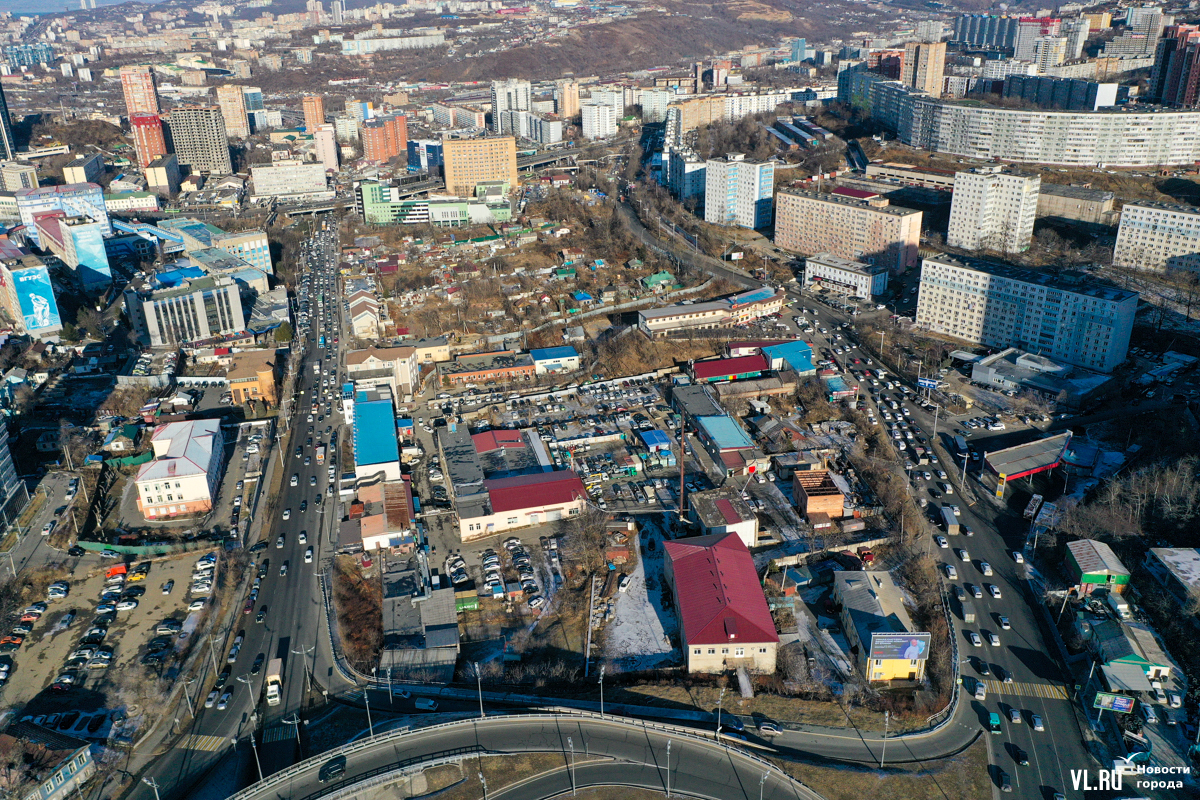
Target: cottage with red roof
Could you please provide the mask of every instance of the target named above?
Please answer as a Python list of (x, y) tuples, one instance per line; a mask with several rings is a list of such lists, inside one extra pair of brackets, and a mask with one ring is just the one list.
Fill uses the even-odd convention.
[(717, 673), (744, 667), (751, 672), (770, 674), (775, 672), (779, 639), (749, 551), (736, 532), (669, 541), (665, 543), (664, 576), (673, 593), (688, 672)]

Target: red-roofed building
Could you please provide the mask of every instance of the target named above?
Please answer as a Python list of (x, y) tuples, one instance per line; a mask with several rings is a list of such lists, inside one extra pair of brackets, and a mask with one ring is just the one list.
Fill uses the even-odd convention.
[(520, 449), (525, 447), (524, 437), (518, 430), (499, 429), (472, 435), (471, 438), (477, 453), (482, 454), (501, 449)]
[(751, 672), (774, 674), (779, 640), (749, 551), (736, 533), (671, 540), (664, 544), (665, 555), (664, 574), (673, 591), (688, 672), (717, 673), (744, 667)]
[(697, 382), (720, 382), (756, 378), (762, 375), (769, 367), (767, 359), (761, 354), (701, 361), (692, 363), (692, 378)]
[(506, 478), (485, 480), (483, 484), (487, 499), (486, 503), (474, 504), (460, 502), (458, 507), (461, 539), (465, 542), (497, 534), (503, 531), (537, 525), (579, 515), (584, 507), (586, 491), (582, 481), (573, 470), (561, 470), (549, 472), (520, 475)]
[(832, 190), (831, 194), (840, 195), (862, 200), (874, 198), (879, 196), (878, 192), (847, 187), (838, 187)]

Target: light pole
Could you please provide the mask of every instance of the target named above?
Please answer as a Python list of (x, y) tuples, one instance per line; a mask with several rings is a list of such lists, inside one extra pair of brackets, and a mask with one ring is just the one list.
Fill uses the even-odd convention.
[(760, 800), (763, 800), (764, 794), (764, 789), (765, 783), (770, 773), (764, 772), (760, 779)]
[(666, 751), (666, 797), (670, 798), (670, 756), (672, 740), (668, 739)]
[(472, 662), (476, 676), (480, 711), (480, 718), (483, 719), (485, 715), (482, 698), (481, 681), (481, 676), (480, 667), (478, 662)]
[(571, 755), (571, 775), (572, 795), (575, 796), (577, 794), (577, 790), (575, 776), (575, 756), (572, 738), (567, 736), (567, 741)]
[(881, 770), (884, 766), (886, 754), (886, 746), (889, 718), (890, 716), (889, 711), (885, 710), (885, 728), (882, 743), (882, 749), (880, 761)]
[(480, 780), (483, 788), (483, 800), (487, 800), (487, 786), (486, 779), (481, 771), (477, 774)]
[(599, 678), (600, 700), (600, 714), (603, 719), (604, 713), (604, 703), (603, 684), (605, 669), (605, 665), (600, 665)]
[(193, 719), (195, 718), (194, 706), (192, 701), (188, 692), (188, 687), (197, 681), (193, 679), (186, 682), (183, 688), (189, 711)]
[(305, 672), (305, 693), (311, 691), (311, 678), (308, 666), (307, 655), (315, 651), (315, 646), (310, 646), (306, 648), (292, 649), (291, 653), (302, 657), (302, 662)]
[(213, 665), (214, 673), (219, 672), (217, 661), (215, 655), (215, 649), (212, 640), (212, 634), (210, 633), (208, 637), (208, 641), (210, 648), (210, 655)]
[(284, 723), (294, 727), (297, 741), (297, 746), (300, 752), (301, 759), (303, 760), (303, 749), (299, 728), (302, 722), (294, 711), (290, 716), (280, 720)]
[(719, 693), (718, 708), (718, 721), (716, 731), (716, 737), (719, 742), (722, 725), (722, 719), (723, 697), (726, 691), (726, 690), (723, 686)]
[[(366, 712), (368, 719), (369, 733), (372, 738), (373, 736), (373, 724), (371, 718), (369, 706), (369, 686), (364, 689), (364, 697), (366, 708)], [(373, 674), (374, 676), (374, 669)]]
[(156, 781), (153, 777), (143, 777), (142, 782), (151, 787), (154, 792), (156, 800), (161, 800), (158, 789), (158, 785)]

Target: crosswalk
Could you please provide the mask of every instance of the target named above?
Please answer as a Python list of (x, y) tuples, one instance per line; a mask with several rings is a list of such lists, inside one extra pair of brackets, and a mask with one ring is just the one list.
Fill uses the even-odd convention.
[(215, 752), (231, 744), (229, 737), (212, 735), (207, 735), (189, 734), (182, 739), (179, 746), (184, 749), (188, 749), (209, 752)]
[(277, 724), (265, 730), (262, 735), (262, 743), (268, 743), (275, 742), (293, 738), (296, 736), (295, 725)]
[(1047, 699), (1068, 700), (1069, 696), (1065, 687), (1057, 684), (1031, 683), (1007, 683), (987, 679), (984, 683), (989, 694), (1010, 695), (1029, 697), (1039, 697)]

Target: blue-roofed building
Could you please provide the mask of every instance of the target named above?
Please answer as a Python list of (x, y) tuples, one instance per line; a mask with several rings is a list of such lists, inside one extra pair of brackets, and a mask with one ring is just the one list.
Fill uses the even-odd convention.
[(368, 399), (375, 393), (363, 392), (356, 398), (353, 427), (353, 442), (356, 474), (360, 479), (384, 472), (384, 480), (397, 481), (401, 479), (396, 421), (391, 399)]
[(784, 292), (777, 291), (769, 286), (762, 287), (738, 294), (728, 298), (730, 316), (730, 320), (733, 324), (737, 324), (770, 315), (779, 314), (782, 310), (786, 297)]
[(841, 375), (832, 375), (823, 378), (827, 395), (830, 402), (849, 399), (857, 396), (858, 390), (856, 386), (850, 386)]
[(697, 433), (706, 446), (721, 452), (753, 448), (754, 444), (749, 435), (733, 417), (726, 415), (706, 416), (697, 418), (698, 428)]
[(662, 451), (669, 451), (671, 444), (671, 440), (662, 430), (653, 429), (639, 432), (640, 437), (647, 448), (651, 453)]
[(205, 274), (204, 270), (195, 266), (187, 266), (156, 273), (154, 277), (154, 283), (161, 287), (168, 288), (178, 286), (185, 280), (202, 278)]
[(579, 369), (581, 365), (580, 357), (575, 348), (568, 346), (556, 347), (530, 350), (530, 356), (533, 361), (536, 375), (571, 372)]
[(769, 359), (771, 370), (789, 369), (796, 372), (801, 376), (810, 376), (816, 374), (812, 348), (807, 342), (799, 340), (762, 348), (762, 353)]
[(347, 425), (352, 425), (354, 421), (354, 405), (355, 407), (354, 386), (351, 382), (342, 385), (341, 390), (341, 407), (343, 419)]

